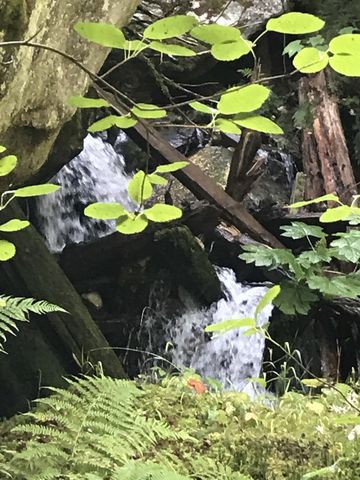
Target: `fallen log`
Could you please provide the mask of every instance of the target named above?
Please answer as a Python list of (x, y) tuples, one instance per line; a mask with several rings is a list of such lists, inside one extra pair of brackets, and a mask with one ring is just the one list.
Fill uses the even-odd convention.
[(72, 245), (65, 248), (60, 257), (60, 265), (70, 280), (81, 291), (88, 280), (104, 276), (110, 277), (118, 275), (118, 266), (127, 262), (131, 263), (146, 256), (151, 256), (155, 251), (154, 235), (161, 229), (168, 229), (182, 224), (188, 226), (193, 235), (205, 234), (210, 231), (214, 230), (219, 221), (219, 210), (213, 206), (199, 202), (199, 206), (192, 210), (184, 212), (182, 220), (164, 224), (152, 224), (142, 233), (134, 235), (123, 235), (117, 232), (90, 243)]
[(327, 84), (325, 72), (321, 72), (316, 75), (305, 77), (300, 81), (299, 97), (301, 105), (308, 103), (312, 114), (312, 127), (305, 127), (303, 134), (303, 166), (306, 177), (305, 194), (307, 199), (315, 198), (328, 193), (334, 193), (345, 203), (351, 203), (352, 196), (357, 194), (356, 183), (345, 138), (336, 97), (330, 93)]

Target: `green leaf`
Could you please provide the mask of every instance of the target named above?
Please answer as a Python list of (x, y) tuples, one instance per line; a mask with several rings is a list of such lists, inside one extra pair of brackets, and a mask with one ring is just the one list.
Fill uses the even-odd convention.
[(327, 209), (321, 216), (320, 218), (320, 222), (325, 223), (331, 223), (341, 221), (343, 221), (349, 218), (352, 214), (352, 209), (351, 207), (346, 205), (342, 205), (342, 206)]
[(333, 476), (334, 473), (336, 473), (337, 469), (335, 464), (330, 466), (321, 468), (305, 474), (301, 477), (301, 480), (309, 480), (315, 478), (323, 479), (324, 477), (329, 475)]
[(298, 282), (288, 281), (283, 281), (280, 285), (281, 289), (280, 293), (273, 303), (286, 315), (294, 315), (298, 314), (305, 315), (309, 312), (312, 306), (318, 299), (316, 293), (311, 291), (308, 286)]
[(359, 55), (360, 49), (360, 34), (347, 34), (341, 35), (336, 37), (332, 39), (329, 45), (329, 50), (334, 54), (347, 54), (356, 56)]
[(165, 178), (161, 176), (156, 174), (157, 173), (153, 173), (149, 175), (148, 176), (148, 180), (149, 180), (151, 184), (158, 185), (166, 185), (168, 184), (168, 180)]
[(338, 197), (333, 194), (327, 194), (320, 197), (310, 200), (298, 202), (290, 205), (289, 206), (288, 208), (299, 208), (307, 206), (324, 202), (330, 202), (330, 201), (334, 202), (341, 203)]
[(128, 192), (130, 196), (136, 203), (141, 204), (145, 200), (149, 199), (153, 192), (153, 188), (147, 176), (144, 171), (138, 171), (134, 176), (129, 183), (128, 188)]
[(97, 98), (90, 98), (79, 96), (71, 96), (70, 98), (69, 96), (67, 103), (71, 106), (79, 108), (93, 108), (108, 107), (111, 105), (106, 100)]
[(156, 41), (149, 43), (149, 48), (150, 48), (155, 51), (165, 54), (175, 56), (190, 57), (197, 56), (196, 52), (186, 47), (180, 45), (174, 44), (168, 44)]
[(198, 23), (197, 19), (193, 16), (185, 15), (179, 15), (161, 19), (155, 22), (147, 27), (144, 32), (144, 37), (153, 40), (160, 40), (172, 38), (183, 35), (188, 32), (195, 27)]
[(115, 48), (121, 48), (125, 41), (125, 37), (122, 31), (110, 24), (105, 23), (85, 22), (77, 22), (74, 27), (75, 31), (84, 38), (93, 42), (101, 45), (106, 47)]
[(217, 118), (214, 124), (214, 127), (218, 130), (224, 133), (228, 133), (232, 134), (239, 135), (241, 134), (241, 130), (233, 121), (223, 118)]
[(322, 19), (310, 14), (295, 12), (290, 12), (283, 15), (277, 18), (273, 18), (268, 21), (266, 27), (267, 31), (272, 31), (285, 34), (292, 34), (296, 35), (312, 33), (320, 30), (324, 27), (325, 23)]
[(256, 328), (256, 320), (253, 318), (243, 318), (241, 319), (232, 319), (228, 320), (207, 326), (204, 331), (207, 332), (219, 332), (223, 333), (227, 332), (231, 330), (246, 327)]
[(279, 285), (275, 285), (267, 291), (258, 304), (256, 308), (255, 315), (256, 319), (260, 313), (269, 305), (273, 303), (274, 299), (280, 294), (281, 288)]
[(121, 216), (125, 214), (126, 216), (126, 211), (122, 205), (118, 203), (107, 203), (99, 202), (90, 205), (85, 208), (84, 213), (87, 216), (92, 218), (99, 219), (107, 220), (116, 219)]
[(156, 222), (166, 222), (181, 218), (182, 214), (182, 210), (177, 207), (171, 205), (163, 204), (155, 204), (150, 208), (143, 211), (143, 215), (149, 220)]
[(292, 57), (302, 50), (304, 47), (302, 43), (302, 40), (296, 40), (291, 42), (284, 48), (283, 53), (283, 55), (289, 54), (287, 55), (291, 58)]
[(122, 129), (131, 128), (137, 124), (137, 120), (129, 115), (123, 116), (110, 115), (92, 124), (88, 129), (89, 132), (96, 132), (106, 130), (114, 126)]
[(212, 46), (211, 51), (212, 56), (216, 59), (220, 61), (234, 61), (251, 52), (252, 47), (252, 43), (242, 38), (235, 42), (218, 43)]
[(340, 233), (334, 234), (340, 238), (331, 242), (330, 246), (337, 250), (336, 254), (336, 258), (354, 263), (357, 263), (360, 259), (360, 230), (352, 230), (345, 233)]
[(120, 218), (116, 227), (117, 231), (123, 234), (134, 234), (139, 233), (145, 230), (148, 225), (148, 220), (142, 215), (135, 216), (125, 216)]
[(306, 47), (301, 50), (295, 57), (293, 61), (294, 66), (299, 72), (310, 74), (319, 72), (326, 68), (329, 62), (329, 57), (327, 53), (319, 50), (313, 47)]
[(0, 159), (0, 177), (8, 175), (10, 172), (14, 170), (17, 164), (17, 157), (14, 155), (9, 155)]
[(360, 416), (358, 415), (345, 415), (347, 416), (343, 416), (335, 417), (333, 421), (334, 421), (335, 424), (342, 425), (359, 425), (360, 423)]
[(25, 220), (16, 219), (12, 219), (7, 222), (1, 225), (0, 226), (0, 231), (5, 232), (15, 232), (20, 231), (26, 228), (30, 225), (30, 222), (29, 222)]
[(235, 117), (234, 121), (236, 124), (248, 129), (265, 133), (270, 134), (283, 134), (284, 132), (281, 127), (271, 120), (265, 117), (258, 115), (253, 115), (251, 116), (244, 116), (241, 118)]
[(229, 42), (237, 42), (241, 37), (240, 30), (234, 27), (215, 24), (210, 24), (208, 25), (202, 25), (198, 26), (191, 30), (190, 34), (198, 40), (211, 45), (214, 45), (218, 43)]
[(4, 240), (0, 240), (0, 261), (6, 261), (10, 259), (15, 256), (16, 252), (16, 248), (14, 244), (8, 241)]
[(314, 378), (310, 378), (312, 379), (303, 379), (302, 378), (301, 383), (310, 388), (318, 388), (324, 386), (324, 383), (319, 380), (320, 379)]
[(256, 266), (261, 267), (267, 267), (271, 270), (276, 268), (281, 265), (290, 265), (295, 262), (295, 257), (290, 250), (282, 249), (275, 249), (261, 245), (246, 245), (242, 248), (245, 252), (238, 257), (247, 262), (245, 263), (255, 263)]
[(189, 104), (193, 109), (199, 112), (208, 114), (213, 115), (219, 114), (218, 113), (217, 109), (211, 107), (203, 103), (196, 101), (194, 101)]
[(0, 145), (0, 154), (5, 152), (7, 149), (5, 146)]
[(345, 54), (332, 56), (329, 60), (330, 66), (338, 73), (346, 76), (353, 77), (360, 77), (360, 52), (356, 55), (349, 55)]
[(357, 298), (360, 294), (360, 279), (359, 275), (355, 274), (346, 275), (335, 275), (332, 277), (324, 277), (326, 276), (311, 274), (307, 279), (307, 283), (311, 289), (318, 290), (322, 293), (326, 295), (336, 296), (340, 296), (348, 298)]
[(140, 118), (150, 119), (154, 119), (161, 118), (165, 117), (167, 114), (166, 110), (162, 109), (156, 105), (143, 103), (139, 103), (134, 106), (131, 110), (134, 115)]
[(318, 242), (315, 246), (315, 250), (311, 250), (302, 252), (297, 258), (299, 264), (306, 269), (309, 269), (310, 267), (319, 263), (330, 263), (333, 257), (336, 257), (334, 249), (327, 249), (325, 238), (323, 241)]
[(229, 90), (221, 96), (220, 101), (218, 104), (218, 110), (224, 114), (233, 114), (253, 111), (259, 109), (268, 98), (271, 92), (269, 88), (261, 85), (252, 84), (242, 88), (236, 87)]
[(283, 226), (279, 228), (283, 231), (282, 236), (294, 239), (294, 240), (309, 237), (315, 237), (320, 239), (326, 237), (326, 235), (321, 227), (317, 226), (310, 225), (300, 222), (293, 222), (288, 226)]
[(156, 168), (155, 173), (167, 173), (177, 171), (189, 165), (190, 163), (191, 162), (183, 161), (179, 161), (181, 162), (176, 162), (169, 164), (165, 165), (161, 165)]
[(51, 184), (39, 184), (41, 185), (37, 185), (19, 188), (20, 189), (15, 190), (14, 194), (17, 198), (18, 197), (24, 198), (29, 197), (45, 195), (55, 192), (61, 188), (59, 185)]

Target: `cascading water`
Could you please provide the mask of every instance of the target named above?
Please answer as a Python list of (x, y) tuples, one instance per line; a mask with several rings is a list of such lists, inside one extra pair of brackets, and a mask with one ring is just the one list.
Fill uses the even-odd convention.
[[(61, 189), (52, 195), (41, 197), (37, 200), (36, 209), (36, 218), (41, 232), (46, 239), (49, 249), (53, 252), (60, 252), (67, 244), (85, 242), (107, 235), (115, 230), (114, 222), (97, 221), (84, 216), (84, 208), (91, 203), (100, 201), (113, 202), (120, 202), (127, 210), (132, 210), (134, 206), (128, 196), (127, 186), (131, 177), (125, 173), (125, 164), (124, 157), (115, 151), (113, 147), (101, 138), (88, 135), (84, 140), (84, 150), (59, 171), (59, 172), (51, 181), (61, 185)], [(126, 140), (125, 134), (120, 133), (117, 140), (118, 144)]]
[[(201, 309), (197, 308), (189, 302), (188, 310), (176, 319), (170, 319), (165, 328), (165, 339), (174, 346), (170, 351), (172, 363), (178, 367), (187, 367), (196, 370), (202, 377), (219, 380), (225, 389), (243, 391), (251, 395), (260, 390), (250, 379), (260, 377), (264, 347), (264, 338), (259, 334), (245, 336), (246, 327), (230, 331), (221, 335), (211, 337), (203, 331), (206, 326), (229, 319), (254, 318), (256, 307), (268, 288), (262, 286), (246, 286), (236, 281), (235, 273), (231, 270), (226, 268), (218, 268), (217, 272), (223, 285), (225, 297), (207, 309)], [(144, 328), (149, 334), (149, 349), (157, 350), (154, 339), (150, 337), (150, 332), (155, 332), (158, 315), (150, 315), (145, 320)], [(268, 305), (258, 316), (257, 325), (262, 326), (268, 322), (272, 311), (272, 306)], [(165, 321), (163, 315), (160, 321)]]

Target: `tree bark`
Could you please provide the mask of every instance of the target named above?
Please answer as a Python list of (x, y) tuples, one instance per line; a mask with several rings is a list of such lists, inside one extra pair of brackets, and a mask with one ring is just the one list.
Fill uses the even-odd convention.
[(329, 193), (334, 193), (345, 203), (350, 203), (353, 195), (357, 194), (356, 183), (343, 130), (336, 97), (329, 92), (324, 71), (316, 75), (303, 78), (300, 83), (300, 103), (309, 102), (312, 112), (312, 128), (305, 128), (303, 135), (303, 163), (304, 171), (307, 177), (305, 190), (306, 198), (311, 199)]
[[(13, 234), (2, 234), (2, 238), (8, 238), (16, 245), (17, 251), (16, 256), (10, 261), (0, 263), (0, 292), (11, 295), (31, 297), (40, 300), (45, 300), (55, 304), (67, 310), (68, 314), (57, 312), (47, 315), (46, 322), (41, 318), (36, 324), (41, 326), (41, 333), (36, 338), (45, 337), (41, 340), (36, 340), (40, 347), (31, 354), (36, 358), (35, 362), (41, 370), (43, 375), (52, 385), (59, 383), (64, 372), (71, 373), (75, 368), (74, 356), (79, 364), (88, 360), (88, 365), (101, 365), (105, 373), (115, 377), (124, 377), (125, 373), (119, 360), (108, 344), (87, 310), (80, 297), (53, 257), (48, 251), (43, 240), (31, 225), (24, 230)], [(16, 343), (15, 338), (13, 352), (18, 368), (28, 371), (33, 360), (32, 356), (24, 356), (22, 347)], [(1, 223), (11, 218), (23, 218), (22, 210), (12, 202), (1, 215)], [(51, 363), (40, 360), (52, 358)], [(7, 379), (2, 378), (0, 383), (6, 383)], [(55, 362), (60, 367), (55, 369)], [(18, 360), (19, 355), (23, 361)]]

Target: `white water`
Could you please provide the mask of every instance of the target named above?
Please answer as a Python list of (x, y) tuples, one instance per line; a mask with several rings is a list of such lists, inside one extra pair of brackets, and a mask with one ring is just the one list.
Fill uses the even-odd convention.
[[(268, 288), (262, 286), (256, 287), (244, 285), (236, 281), (235, 273), (231, 270), (226, 268), (217, 268), (218, 274), (223, 286), (226, 297), (207, 309), (199, 309), (189, 303), (188, 310), (181, 316), (168, 322), (165, 333), (165, 340), (173, 345), (171, 351), (171, 362), (180, 368), (184, 367), (193, 369), (204, 378), (211, 378), (219, 381), (225, 389), (245, 392), (252, 395), (262, 390), (253, 382), (248, 380), (252, 378), (258, 378), (261, 374), (264, 345), (264, 338), (260, 335), (244, 336), (243, 334), (248, 328), (242, 328), (230, 331), (221, 335), (211, 337), (203, 331), (208, 325), (230, 319), (239, 319), (249, 317), (254, 317), (256, 307)], [(153, 318), (150, 314), (146, 320), (144, 326), (149, 335), (149, 343), (148, 348), (153, 350), (157, 348), (151, 335), (156, 329), (155, 323), (157, 314)], [(268, 305), (258, 317), (258, 327), (268, 322), (272, 311), (272, 306)]]
[[(123, 156), (117, 153), (110, 144), (105, 142), (99, 137), (88, 135), (84, 141), (84, 150), (64, 167), (60, 171), (51, 181), (61, 185), (61, 189), (53, 194), (38, 198), (37, 203), (36, 214), (40, 229), (46, 240), (51, 252), (60, 252), (67, 244), (85, 242), (107, 235), (115, 230), (114, 222), (97, 221), (84, 216), (83, 212), (85, 207), (91, 203), (102, 201), (111, 202), (119, 202), (131, 210), (133, 206), (127, 192), (127, 185), (131, 177), (125, 173), (125, 162)], [(125, 135), (120, 133), (118, 141), (125, 141)]]

